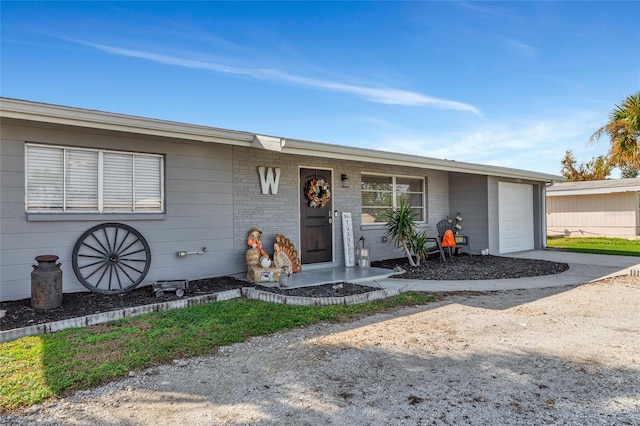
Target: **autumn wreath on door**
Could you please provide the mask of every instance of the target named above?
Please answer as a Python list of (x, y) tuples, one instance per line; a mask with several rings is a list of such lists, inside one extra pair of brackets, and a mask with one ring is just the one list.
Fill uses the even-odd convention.
[(306, 195), (309, 200), (309, 206), (313, 208), (320, 208), (325, 207), (331, 198), (331, 194), (329, 184), (323, 179), (314, 178), (309, 182)]

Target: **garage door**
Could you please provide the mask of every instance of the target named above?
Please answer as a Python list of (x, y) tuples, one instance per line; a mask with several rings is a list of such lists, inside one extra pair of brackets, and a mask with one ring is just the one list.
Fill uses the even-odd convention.
[(533, 193), (533, 185), (499, 182), (498, 192), (499, 200), (499, 241), (500, 253), (506, 253), (534, 249)]

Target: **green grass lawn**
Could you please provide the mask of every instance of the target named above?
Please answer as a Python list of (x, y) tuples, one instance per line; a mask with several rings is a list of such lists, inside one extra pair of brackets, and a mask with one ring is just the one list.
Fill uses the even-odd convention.
[(390, 298), (349, 306), (299, 306), (267, 303), (248, 299), (236, 299), (140, 316), (89, 327), (64, 330), (56, 333), (27, 337), (0, 344), (0, 413), (32, 405), (49, 398), (62, 395), (66, 392), (94, 386), (127, 376), (128, 372), (166, 363), (177, 358), (185, 358), (215, 353), (218, 347), (244, 341), (251, 337), (325, 321), (330, 322), (346, 321), (362, 316), (400, 307), (426, 304), (436, 300), (435, 296), (409, 292)]
[(562, 237), (548, 237), (547, 242), (548, 247), (558, 249), (569, 251), (587, 253), (616, 255), (633, 256), (640, 256), (640, 240), (630, 240), (622, 238), (607, 238), (599, 237), (595, 238), (585, 237), (568, 238)]

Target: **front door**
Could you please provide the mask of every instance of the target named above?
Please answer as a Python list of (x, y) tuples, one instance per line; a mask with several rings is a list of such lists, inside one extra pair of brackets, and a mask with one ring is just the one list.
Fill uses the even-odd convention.
[(300, 256), (303, 264), (330, 262), (334, 259), (332, 247), (333, 239), (333, 217), (332, 200), (333, 196), (332, 189), (332, 174), (330, 170), (312, 169), (300, 169), (300, 180), (301, 238), (301, 251)]

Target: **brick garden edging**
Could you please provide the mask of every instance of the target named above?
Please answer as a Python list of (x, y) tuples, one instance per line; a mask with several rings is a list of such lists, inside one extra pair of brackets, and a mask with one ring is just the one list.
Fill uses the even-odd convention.
[(11, 341), (24, 337), (55, 332), (70, 328), (76, 328), (89, 326), (150, 313), (182, 308), (220, 301), (243, 297), (264, 302), (309, 306), (349, 305), (368, 302), (394, 296), (400, 293), (398, 289), (383, 289), (361, 294), (342, 297), (328, 297), (318, 298), (294, 296), (288, 296), (257, 290), (252, 287), (243, 287), (245, 288), (224, 291), (211, 294), (152, 304), (133, 307), (58, 321), (46, 323), (15, 329), (0, 331), (0, 343)]
[(320, 297), (320, 298), (296, 296), (289, 296), (258, 290), (252, 287), (244, 287), (242, 290), (242, 295), (247, 298), (265, 302), (306, 306), (350, 305), (369, 302), (397, 295), (401, 292), (396, 288), (390, 289), (382, 289), (370, 292), (360, 294), (341, 297)]
[(50, 333), (70, 328), (76, 328), (99, 324), (111, 321), (138, 316), (144, 314), (183, 308), (218, 301), (242, 297), (240, 289), (234, 289), (206, 295), (158, 303), (127, 308), (58, 321), (40, 324), (22, 328), (0, 331), (0, 343), (9, 341), (28, 336)]

